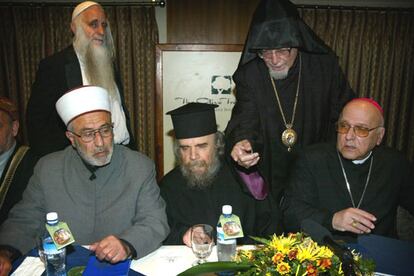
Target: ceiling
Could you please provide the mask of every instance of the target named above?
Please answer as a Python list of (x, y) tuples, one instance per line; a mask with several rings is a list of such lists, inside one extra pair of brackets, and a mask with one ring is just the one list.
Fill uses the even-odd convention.
[[(375, 7), (384, 7), (407, 8), (414, 8), (414, 0), (291, 0), (294, 4), (311, 5), (344, 6), (352, 6)], [(78, 3), (82, 0), (0, 0), (0, 3), (63, 3)], [(151, 0), (97, 0), (102, 3), (106, 2), (117, 3), (126, 3), (149, 2), (155, 2)], [(208, 1), (206, 0), (197, 0), (200, 1)], [(168, 4), (169, 0), (165, 0)]]

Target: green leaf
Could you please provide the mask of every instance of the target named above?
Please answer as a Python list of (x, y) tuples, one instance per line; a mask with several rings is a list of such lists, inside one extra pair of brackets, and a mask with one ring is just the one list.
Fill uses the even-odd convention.
[(200, 275), (206, 273), (218, 272), (223, 271), (234, 271), (236, 272), (241, 271), (245, 271), (253, 267), (249, 264), (244, 263), (228, 262), (207, 262), (209, 263), (205, 263), (192, 267), (181, 273), (177, 275), (180, 276), (191, 276)]
[(268, 239), (258, 237), (250, 236), (250, 238), (256, 241), (266, 245), (269, 245), (271, 241)]

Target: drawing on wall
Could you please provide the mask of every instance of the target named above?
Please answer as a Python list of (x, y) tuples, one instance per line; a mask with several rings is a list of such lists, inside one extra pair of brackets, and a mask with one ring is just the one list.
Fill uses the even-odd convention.
[(232, 109), (235, 103), (234, 91), (235, 87), (232, 76), (237, 67), (241, 55), (242, 45), (203, 45), (161, 44), (157, 46), (157, 84), (156, 107), (157, 111), (156, 115), (157, 127), (157, 160), (158, 174), (163, 175), (175, 167), (175, 161), (173, 151), (173, 141), (172, 132), (173, 128), (170, 116), (164, 113), (190, 102), (197, 102), (217, 104), (216, 113), (217, 122), (219, 130), (224, 130), (230, 117)]

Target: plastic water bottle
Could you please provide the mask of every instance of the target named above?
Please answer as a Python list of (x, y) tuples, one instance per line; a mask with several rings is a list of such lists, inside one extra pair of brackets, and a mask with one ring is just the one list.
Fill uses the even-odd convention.
[[(66, 276), (65, 265), (66, 249), (62, 248), (58, 250), (49, 234), (47, 230), (43, 239), (43, 252), (46, 263), (46, 270), (47, 276)], [(46, 214), (46, 221), (48, 225), (57, 225), (59, 221), (58, 218), (58, 214), (55, 212), (51, 212)]]
[[(224, 240), (224, 232), (221, 224), (219, 219), (219, 221), (217, 225), (217, 252), (218, 260), (221, 261), (231, 261), (234, 257), (236, 253), (236, 246), (237, 244), (236, 239), (228, 239)], [(225, 217), (230, 217), (232, 214), (232, 206), (230, 205), (224, 205), (222, 208), (222, 215)]]

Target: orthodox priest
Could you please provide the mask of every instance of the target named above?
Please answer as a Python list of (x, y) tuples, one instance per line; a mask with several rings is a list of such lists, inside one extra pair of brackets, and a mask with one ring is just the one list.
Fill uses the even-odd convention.
[(303, 146), (327, 140), (334, 139), (335, 130), (334, 125), (344, 104), (355, 96), (339, 66), (336, 55), (328, 48), (300, 18), (295, 6), (287, 0), (263, 0), (259, 4), (254, 14), (239, 65), (233, 76), (236, 86), (236, 103), (225, 132), (229, 152), (225, 155), (231, 159), (235, 168), (240, 175), (256, 175), (264, 178), (263, 187), (251, 187), (246, 184), (254, 197), (263, 197), (263, 193), (257, 190), (272, 193), (277, 200), (281, 200), (289, 168), (291, 164)]
[(275, 203), (270, 196), (264, 200), (256, 200), (249, 195), (248, 191), (236, 181), (223, 158), (224, 148), (224, 141), (223, 134), (217, 128), (214, 109), (217, 105), (198, 103), (189, 103), (167, 113), (171, 115), (175, 134), (174, 152), (179, 165), (162, 178), (160, 185), (161, 193), (167, 205), (166, 209), (168, 221), (171, 231), (164, 243), (169, 244), (185, 244), (191, 247), (191, 226), (196, 224), (203, 223), (215, 226), (221, 213), (223, 205), (231, 205), (234, 213), (240, 217), (245, 238), (238, 243), (251, 243), (247, 236), (266, 236), (275, 233), (281, 233), (282, 229), (280, 228), (281, 216)]
[(357, 236), (372, 233), (396, 238), (396, 218), (398, 204), (414, 215), (414, 203), (412, 199), (414, 195), (413, 171), (412, 166), (400, 152), (380, 145), (385, 132), (383, 115), (382, 109), (377, 102), (366, 98), (358, 98), (349, 102), (343, 110), (337, 124), (337, 144), (324, 144), (312, 145), (300, 155), (292, 173), (286, 193), (286, 199), (283, 205), (285, 225), (287, 231), (299, 231), (303, 220), (310, 219), (320, 224), (330, 230), (336, 239), (354, 242)]

